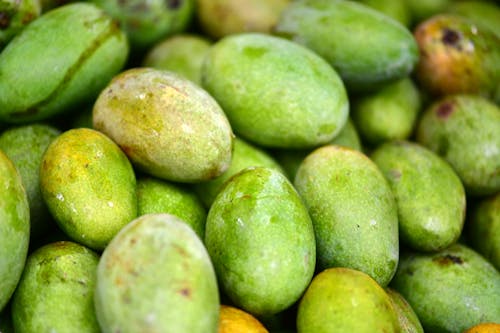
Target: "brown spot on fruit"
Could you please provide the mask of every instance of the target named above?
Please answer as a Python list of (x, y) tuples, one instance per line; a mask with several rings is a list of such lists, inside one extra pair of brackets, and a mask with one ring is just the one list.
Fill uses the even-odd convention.
[(446, 266), (453, 264), (458, 264), (460, 265), (464, 263), (464, 262), (460, 257), (449, 254), (442, 256), (433, 259), (433, 261), (438, 263), (439, 265)]
[(436, 111), (437, 116), (441, 118), (447, 118), (454, 110), (453, 104), (449, 102), (445, 102), (438, 107)]
[(182, 2), (182, 0), (166, 0), (168, 8), (175, 9), (181, 6)]
[(5, 12), (0, 12), (0, 29), (5, 29), (9, 27), (10, 23), (10, 16)]
[(456, 31), (451, 29), (445, 28), (444, 27), (441, 41), (446, 45), (457, 47), (460, 39), (460, 34)]
[(184, 288), (180, 290), (180, 292), (183, 296), (188, 297), (190, 296), (190, 289), (186, 288)]

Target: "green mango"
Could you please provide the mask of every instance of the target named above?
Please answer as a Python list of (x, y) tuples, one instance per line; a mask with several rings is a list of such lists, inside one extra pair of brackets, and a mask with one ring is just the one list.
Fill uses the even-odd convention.
[(437, 251), (445, 248), (457, 241), (462, 231), (465, 217), (466, 203), (465, 191), (459, 178), (449, 164), (435, 153), (420, 145), (410, 142), (399, 141), (385, 143), (372, 152), (370, 157), (380, 169), (388, 181), (395, 196), (398, 210), (399, 230), (400, 240), (406, 245), (416, 250), (423, 251)]
[(367, 95), (357, 97), (353, 103), (352, 112), (352, 118), (359, 133), (365, 143), (375, 146), (383, 142), (400, 139), (401, 140), (409, 138), (413, 131), (417, 121), (417, 117), (420, 110), (421, 100), (418, 89), (410, 78), (405, 78), (389, 84)]
[(227, 115), (235, 132), (244, 139), (265, 147), (288, 148), (309, 148), (328, 142), (338, 134), (346, 122), (348, 114), (348, 102), (344, 85), (335, 71), (328, 63), (316, 54), (304, 47), (285, 39), (257, 33), (243, 33), (236, 35), (228, 36), (215, 43), (207, 53), (202, 69), (202, 85), (220, 104)]
[(195, 83), (201, 86), (201, 70), (202, 64), (205, 54), (211, 46), (211, 41), (200, 35), (190, 34), (178, 34), (165, 39), (155, 44), (147, 53), (142, 63), (143, 67), (151, 67), (175, 72), (181, 75)]
[(400, 293), (391, 288), (386, 288), (385, 290), (389, 296), (393, 306), (396, 312), (401, 330), (401, 333), (424, 333), (422, 326), (418, 317), (411, 306), (404, 298)]
[(311, 280), (315, 267), (316, 251), (313, 227), (307, 210), (293, 186), (281, 172), (265, 167), (251, 167), (245, 169), (228, 180), (215, 199), (208, 213), (205, 236), (205, 244), (212, 260), (221, 288), (237, 307), (258, 317), (268, 317), (287, 309), (298, 300)]
[(383, 175), (374, 163), (363, 153), (345, 147), (329, 145), (316, 149), (306, 157), (299, 167), (295, 178), (294, 185), (307, 206), (313, 222), (317, 245), (318, 267), (322, 269), (333, 267), (345, 267), (355, 269), (366, 273), (384, 287), (388, 284), (395, 272), (397, 266), (399, 249), (397, 206), (390, 187)]
[(94, 289), (96, 284), (96, 271), (99, 259), (98, 255), (84, 246), (71, 242), (55, 242), (44, 246), (29, 255), (21, 280), (13, 296), (12, 307), (12, 315), (15, 332), (20, 333), (63, 332), (100, 333), (96, 318), (93, 300)]
[(418, 47), (410, 31), (400, 23), (376, 10), (357, 2), (341, 0), (298, 0), (292, 2), (283, 12), (274, 30), (276, 34), (287, 37), (310, 48), (328, 61), (338, 72), (349, 91), (362, 91), (371, 90), (391, 81), (403, 78), (411, 73), (418, 59)]
[(290, 0), (254, 0), (250, 1), (242, 0), (196, 0), (196, 10), (197, 16), (201, 29), (205, 34), (217, 39), (233, 34), (248, 32), (254, 32), (269, 33), (276, 23), (281, 12), (290, 2)]
[(482, 28), (490, 30), (500, 36), (500, 8), (493, 3), (485, 1), (475, 0), (470, 0), (468, 1), (452, 1), (445, 11), (445, 12), (455, 14), (466, 18), (470, 20), (475, 24)]
[(233, 154), (231, 164), (226, 172), (214, 179), (206, 182), (202, 182), (195, 184), (195, 189), (198, 195), (204, 203), (206, 207), (210, 207), (213, 201), (225, 182), (234, 175), (245, 168), (253, 166), (260, 166), (273, 168), (281, 172), (284, 172), (279, 164), (265, 151), (256, 146), (249, 143), (238, 137), (236, 137), (234, 141)]
[(93, 127), (104, 133), (117, 143), (136, 167), (148, 174), (166, 180), (190, 183), (213, 179), (221, 174), (229, 167), (232, 155), (233, 135), (230, 123), (218, 103), (204, 90), (192, 82), (172, 72), (150, 68), (134, 68), (123, 72), (116, 76), (100, 94), (93, 108)]
[(448, 332), (453, 333), (460, 333), (476, 324), (490, 322), (500, 322), (500, 274), (492, 265), (476, 252), (462, 244), (455, 244), (439, 252), (426, 254), (415, 252), (402, 253), (397, 271), (390, 286), (400, 293), (409, 302), (416, 313), (426, 333)]
[(211, 261), (203, 244), (192, 229), (176, 217), (168, 214), (148, 214), (137, 218), (121, 230), (106, 248), (103, 253), (97, 269), (97, 283), (95, 293), (95, 307), (98, 320), (103, 333), (135, 333), (139, 332), (164, 333), (217, 333), (219, 314), (219, 298), (216, 277)]
[(0, 50), (16, 35), (27, 25), (41, 15), (41, 5), (39, 0), (0, 0)]
[(15, 165), (21, 175), (28, 198), (30, 209), (30, 237), (31, 239), (40, 237), (47, 233), (52, 225), (51, 216), (42, 197), (39, 181), (40, 181), (39, 172), (43, 155), (48, 145), (62, 132), (53, 126), (39, 123), (12, 127), (0, 134), (0, 148), (11, 160)]
[(406, 27), (410, 27), (411, 21), (410, 9), (405, 1), (399, 0), (357, 0), (360, 2), (372, 8), (377, 10), (399, 22)]
[(346, 333), (370, 333), (375, 332), (400, 333), (397, 316), (389, 297), (382, 287), (367, 274), (353, 269), (340, 267), (326, 269), (314, 277), (299, 303), (297, 317), (297, 333), (327, 333), (331, 332)]
[(41, 16), (31, 23), (16, 36), (0, 54), (0, 121), (19, 123), (45, 119), (62, 112), (69, 111), (78, 104), (94, 99), (114, 75), (124, 66), (128, 53), (128, 46), (126, 37), (113, 20), (93, 4), (86, 3), (74, 3), (53, 10)]
[(77, 242), (96, 250), (102, 250), (121, 228), (134, 219), (137, 215), (136, 178), (132, 166), (126, 156), (114, 142), (103, 134), (91, 129), (81, 128), (66, 131), (56, 138), (48, 147), (43, 156), (40, 169), (40, 186), (43, 198), (49, 210), (59, 226), (69, 237)]
[(166, 213), (174, 215), (189, 225), (202, 240), (204, 237), (205, 225), (207, 212), (202, 202), (195, 193), (179, 184), (172, 183), (152, 177), (143, 175), (137, 179), (137, 196), (138, 216), (155, 213)]
[(471, 213), (466, 225), (466, 237), (475, 251), (481, 254), (495, 266), (500, 271), (500, 191), (498, 193), (490, 197), (485, 198), (481, 200), (471, 209)]
[(22, 273), (27, 255), (29, 242), (30, 224), (29, 208), (28, 197), (23, 185), (20, 173), (15, 167), (12, 161), (0, 150), (0, 194), (0, 256), (3, 260), (0, 260), (0, 312), (5, 307), (18, 283)]
[(445, 97), (436, 101), (426, 109), (420, 119), (416, 133), (416, 141), (429, 148), (445, 159), (454, 169), (464, 184), (467, 194), (476, 196), (494, 194), (500, 190), (500, 138), (500, 108), (491, 101), (476, 95), (454, 95)]

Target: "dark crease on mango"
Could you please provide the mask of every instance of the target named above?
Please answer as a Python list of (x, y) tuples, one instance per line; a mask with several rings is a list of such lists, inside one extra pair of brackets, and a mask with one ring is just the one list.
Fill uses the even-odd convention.
[(433, 261), (438, 263), (439, 265), (446, 266), (453, 264), (457, 264), (460, 265), (464, 263), (464, 261), (460, 257), (449, 254), (446, 254), (446, 255), (438, 257), (433, 259)]

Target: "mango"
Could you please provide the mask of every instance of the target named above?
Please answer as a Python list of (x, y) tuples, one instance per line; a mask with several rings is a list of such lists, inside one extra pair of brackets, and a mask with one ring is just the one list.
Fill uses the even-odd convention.
[(420, 23), (415, 29), (414, 34), (419, 47), (421, 56), (415, 70), (418, 81), (421, 87), (435, 96), (443, 96), (453, 94), (477, 94), (500, 101), (500, 36), (460, 16), (449, 14), (440, 14)]
[(0, 121), (15, 123), (31, 122), (48, 118), (66, 111), (68, 112), (79, 104), (93, 100), (113, 76), (123, 68), (128, 55), (128, 43), (125, 35), (111, 18), (94, 5), (87, 3), (74, 3), (53, 10), (41, 16), (30, 24), (10, 42), (0, 55)]
[(126, 156), (113, 141), (103, 134), (95, 130), (84, 128), (65, 131), (48, 146), (43, 156), (40, 168), (40, 186), (43, 198), (49, 210), (59, 226), (70, 238), (81, 244), (97, 250), (102, 250), (121, 228), (134, 219), (137, 214), (136, 179), (132, 166)]
[(403, 78), (411, 73), (418, 59), (418, 49), (417, 44), (411, 33), (405, 26), (380, 12), (365, 5), (353, 1), (337, 0), (298, 0), (291, 3), (282, 13), (275, 28), (274, 33), (288, 38), (311, 49), (328, 61), (338, 72), (349, 91), (365, 91), (373, 89), (391, 81)]
[(136, 167), (148, 174), (162, 179), (179, 182), (197, 182), (214, 178), (226, 171), (230, 164), (232, 153), (233, 135), (231, 126), (224, 112), (216, 101), (204, 90), (192, 82), (171, 72), (150, 68), (134, 68), (125, 71), (116, 76), (100, 94), (93, 108), (93, 127), (104, 133), (117, 143)]
[(196, 194), (191, 190), (179, 184), (171, 183), (163, 180), (148, 176), (141, 175), (137, 180), (137, 204), (138, 216), (155, 213), (165, 213), (174, 215), (189, 225), (202, 240), (204, 237), (205, 225), (207, 213), (203, 204)]
[(240, 138), (236, 137), (234, 141), (233, 153), (231, 163), (227, 171), (218, 177), (212, 180), (195, 184), (195, 189), (198, 195), (205, 205), (206, 207), (210, 207), (219, 191), (227, 180), (240, 171), (248, 167), (257, 166), (269, 167), (277, 170), (283, 172), (281, 167), (273, 157), (265, 151), (255, 145), (251, 144)]
[(326, 269), (315, 276), (299, 303), (297, 317), (297, 333), (320, 333), (333, 332), (346, 333), (357, 332), (361, 333), (384, 332), (399, 332), (398, 320), (390, 299), (384, 289), (365, 273), (352, 269), (339, 267)]
[(41, 14), (41, 5), (39, 0), (1, 0), (0, 5), (0, 50), (27, 25)]
[(235, 306), (255, 316), (269, 317), (286, 309), (298, 300), (308, 285), (314, 273), (316, 254), (313, 226), (307, 210), (293, 186), (281, 172), (265, 167), (251, 167), (243, 170), (227, 181), (215, 199), (208, 213), (205, 235), (205, 244), (212, 260), (221, 288)]
[(243, 333), (269, 333), (267, 329), (255, 317), (248, 313), (244, 311), (233, 306), (225, 305), (221, 305), (220, 309), (220, 313), (218, 333), (236, 333), (240, 332)]
[(21, 175), (24, 187), (28, 196), (28, 200), (30, 208), (30, 238), (37, 238), (45, 235), (52, 225), (51, 217), (41, 194), (39, 172), (43, 154), (48, 146), (57, 136), (61, 134), (61, 131), (53, 126), (39, 123), (12, 127), (4, 131), (0, 136), (0, 147), (15, 165)]
[(472, 327), (465, 331), (463, 332), (466, 333), (498, 333), (500, 330), (500, 324), (496, 323), (482, 323)]
[(476, 252), (464, 245), (454, 244), (448, 248), (438, 252), (426, 254), (415, 252), (408, 252), (402, 253), (397, 271), (390, 286), (400, 293), (412, 306), (418, 316), (425, 331), (430, 333), (439, 332), (461, 333), (465, 330), (480, 323), (489, 322), (500, 322), (500, 274), (492, 265)]
[(454, 1), (447, 7), (445, 12), (458, 15), (466, 18), (470, 20), (481, 28), (490, 30), (498, 35), (500, 34), (500, 8), (493, 3), (485, 1), (475, 0), (469, 0), (467, 1)]
[(23, 185), (20, 173), (15, 167), (12, 161), (0, 150), (0, 194), (0, 255), (2, 259), (0, 262), (0, 312), (5, 307), (18, 283), (22, 273), (27, 255), (29, 242), (30, 224), (29, 208), (28, 197)]
[(227, 116), (236, 134), (249, 141), (264, 147), (289, 148), (309, 148), (327, 142), (335, 137), (345, 124), (348, 114), (348, 102), (344, 85), (335, 71), (328, 63), (316, 54), (302, 46), (285, 39), (257, 33), (245, 33), (226, 37), (215, 43), (207, 53), (202, 69), (202, 85), (220, 104)]
[(370, 157), (383, 173), (390, 185), (396, 199), (399, 225), (399, 233), (402, 243), (414, 249), (421, 251), (437, 251), (445, 248), (457, 241), (462, 231), (465, 217), (466, 203), (465, 191), (459, 178), (447, 162), (429, 149), (415, 143), (404, 141), (396, 141), (383, 144), (373, 151)]
[(401, 333), (424, 333), (421, 323), (410, 304), (405, 300), (403, 296), (392, 288), (385, 288), (386, 291), (389, 297), (397, 315), (400, 328), (401, 328)]
[(377, 10), (399, 22), (406, 27), (409, 27), (411, 23), (411, 16), (409, 7), (405, 1), (397, 0), (357, 0), (365, 5)]
[(500, 108), (491, 101), (476, 95), (454, 95), (445, 97), (436, 101), (426, 109), (420, 119), (416, 132), (416, 141), (435, 152), (446, 160), (454, 169), (464, 184), (467, 194), (475, 196), (494, 194), (500, 190), (500, 175), (498, 171), (500, 167)]
[(124, 333), (148, 332), (153, 333), (217, 333), (219, 317), (219, 298), (216, 277), (212, 264), (205, 248), (192, 229), (176, 217), (168, 214), (148, 214), (137, 218), (121, 230), (106, 248), (103, 253), (97, 269), (97, 281), (95, 293), (95, 306), (98, 322), (103, 333), (119, 332)]
[(84, 246), (71, 242), (54, 242), (39, 248), (29, 256), (21, 279), (13, 297), (12, 308), (12, 315), (15, 332), (22, 333), (49, 332), (69, 332), (96, 333), (100, 332), (96, 318), (93, 300), (96, 277), (96, 271), (99, 259), (98, 255)]
[(254, 32), (269, 33), (277, 21), (280, 13), (289, 4), (290, 0), (255, 0), (251, 1), (239, 0), (196, 0), (196, 12), (199, 23), (202, 30), (205, 34), (215, 39), (219, 39), (228, 35), (247, 32)]
[(390, 186), (377, 166), (363, 153), (345, 147), (330, 145), (316, 149), (306, 157), (299, 167), (295, 178), (294, 185), (306, 204), (313, 223), (317, 246), (318, 265), (320, 269), (335, 267), (345, 267), (358, 270), (367, 274), (384, 287), (388, 284), (395, 272), (397, 266), (399, 250), (397, 206)]

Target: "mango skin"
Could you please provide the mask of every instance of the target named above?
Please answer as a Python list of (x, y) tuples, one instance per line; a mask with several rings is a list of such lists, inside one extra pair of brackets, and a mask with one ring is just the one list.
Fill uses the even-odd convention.
[(0, 16), (2, 20), (0, 24), (0, 50), (16, 35), (27, 25), (41, 14), (41, 5), (39, 0), (23, 0), (19, 1), (13, 0), (3, 0), (0, 4)]
[(0, 134), (0, 147), (15, 165), (21, 175), (28, 198), (30, 209), (30, 238), (37, 238), (43, 236), (50, 229), (51, 223), (51, 217), (42, 196), (39, 181), (40, 181), (39, 172), (43, 154), (48, 146), (57, 136), (61, 134), (61, 131), (53, 126), (39, 123), (33, 124), (11, 127)]
[(0, 121), (12, 123), (22, 123), (45, 119), (71, 109), (77, 105), (94, 99), (109, 81), (124, 65), (128, 55), (128, 44), (125, 35), (111, 18), (94, 5), (86, 3), (74, 3), (53, 10), (34, 21), (12, 40), (0, 55)]
[(479, 196), (493, 194), (500, 190), (500, 175), (498, 171), (500, 167), (500, 108), (489, 100), (476, 95), (451, 95), (438, 100), (428, 107), (421, 116), (416, 132), (416, 141), (435, 152), (449, 162), (462, 181), (468, 195)]
[(339, 267), (326, 269), (315, 276), (299, 303), (297, 315), (297, 333), (320, 333), (337, 332), (341, 333), (356, 332), (362, 333), (381, 332), (400, 332), (396, 314), (389, 297), (381, 286), (376, 283), (371, 277), (364, 273), (353, 269)]
[(121, 228), (134, 219), (137, 215), (136, 178), (132, 166), (126, 156), (112, 140), (96, 130), (83, 128), (69, 130), (63, 133), (50, 144), (44, 154), (40, 168), (40, 185), (43, 198), (56, 222), (69, 237), (77, 242), (96, 250), (102, 250)]
[(445, 12), (461, 16), (471, 20), (475, 24), (484, 29), (488, 29), (500, 36), (500, 8), (493, 3), (477, 0), (469, 0), (465, 1), (453, 2), (447, 7)]
[(401, 333), (424, 333), (421, 323), (410, 304), (405, 300), (403, 296), (392, 288), (385, 288), (386, 291), (389, 297), (396, 312), (401, 330)]
[(500, 322), (500, 274), (492, 265), (476, 252), (462, 244), (455, 244), (439, 252), (427, 254), (413, 252), (403, 253), (400, 258), (400, 264), (390, 286), (400, 293), (412, 306), (419, 318), (426, 333), (441, 332), (460, 333), (477, 324), (485, 322)]
[(65, 332), (76, 331), (84, 333), (100, 333), (95, 313), (93, 301), (94, 289), (96, 282), (96, 271), (99, 259), (98, 255), (84, 246), (71, 242), (54, 242), (39, 248), (28, 257), (23, 275), (13, 297), (12, 308), (12, 316), (15, 331), (19, 333), (52, 332)]
[(395, 272), (398, 261), (399, 248), (397, 207), (390, 186), (375, 164), (363, 153), (347, 148), (331, 145), (316, 149), (306, 157), (298, 169), (294, 183), (295, 187), (300, 194), (306, 205), (313, 222), (317, 245), (318, 267), (322, 269), (333, 267), (345, 267), (359, 270), (367, 274), (384, 287), (388, 284)]
[(302, 46), (281, 38), (255, 33), (245, 33), (225, 37), (213, 45), (207, 54), (202, 69), (202, 85), (220, 104), (227, 115), (236, 134), (249, 141), (264, 147), (297, 148), (308, 148), (327, 142), (337, 135), (345, 124), (348, 114), (348, 102), (344, 85), (335, 71), (328, 63), (316, 54)]
[(437, 251), (445, 248), (457, 241), (462, 231), (465, 217), (466, 203), (465, 191), (459, 178), (448, 163), (432, 151), (418, 144), (405, 141), (395, 141), (383, 144), (373, 151), (370, 157), (383, 173), (390, 185), (395, 197), (398, 209), (399, 233), (402, 243), (414, 249), (421, 251)]
[(219, 319), (219, 295), (215, 273), (205, 248), (192, 229), (173, 215), (165, 214), (147, 214), (136, 219), (122, 229), (103, 252), (97, 271), (97, 282), (95, 294), (95, 307), (98, 320), (103, 333), (119, 332), (126, 333), (146, 332), (155, 333), (216, 333)]
[(219, 326), (218, 333), (233, 333), (237, 332), (254, 333), (269, 333), (267, 329), (252, 315), (244, 311), (233, 306), (225, 305), (221, 305), (220, 310)]
[(0, 312), (5, 307), (18, 283), (22, 273), (27, 255), (29, 242), (30, 224), (29, 207), (28, 198), (24, 188), (20, 174), (10, 159), (0, 150), (0, 194), (0, 233), (1, 255), (2, 259), (0, 262)]
[(205, 225), (207, 212), (202, 202), (193, 191), (179, 184), (172, 183), (156, 178), (142, 175), (137, 180), (137, 194), (138, 216), (155, 213), (165, 213), (177, 216), (180, 219), (188, 224), (196, 233), (200, 239), (204, 238)]
[(411, 20), (411, 16), (409, 8), (406, 1), (396, 0), (357, 0), (365, 5), (377, 10), (399, 22), (406, 27), (410, 27)]
[(327, 60), (338, 72), (349, 91), (364, 91), (371, 90), (391, 81), (403, 78), (411, 73), (418, 59), (418, 49), (417, 44), (411, 33), (406, 27), (389, 17), (365, 5), (351, 1), (337, 0), (299, 0), (291, 3), (283, 12), (274, 30), (275, 34), (287, 37), (296, 42), (308, 47)]
[(224, 112), (216, 101), (204, 90), (192, 82), (171, 72), (150, 68), (134, 68), (123, 72), (116, 76), (101, 93), (93, 107), (93, 127), (106, 134), (120, 146), (135, 166), (146, 173), (166, 180), (190, 183), (212, 179), (223, 173), (229, 166), (232, 156), (233, 134), (231, 126)]
[(284, 310), (297, 301), (308, 285), (314, 273), (316, 254), (313, 226), (307, 211), (295, 189), (283, 174), (273, 169), (262, 167), (250, 167), (233, 176), (224, 186), (215, 199), (208, 213), (205, 236), (205, 243), (215, 268), (220, 286), (235, 306), (256, 316), (268, 317)]

